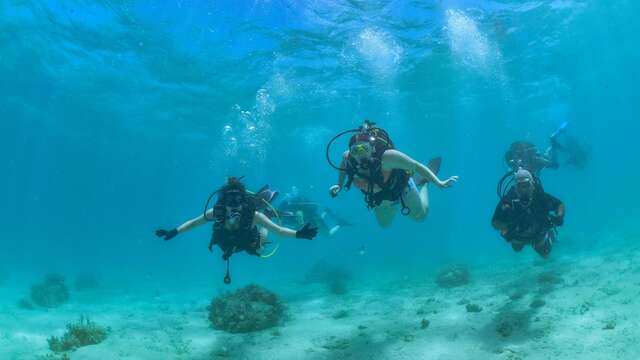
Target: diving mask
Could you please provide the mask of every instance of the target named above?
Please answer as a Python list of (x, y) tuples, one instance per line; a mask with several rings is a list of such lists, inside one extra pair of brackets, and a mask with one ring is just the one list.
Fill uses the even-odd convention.
[(224, 196), (224, 204), (229, 207), (238, 207), (242, 205), (243, 199), (243, 194), (237, 191), (230, 191), (232, 192), (225, 193)]
[(372, 151), (372, 146), (368, 143), (366, 143), (362, 142), (364, 143), (360, 143), (353, 145), (350, 149), (350, 154), (358, 158), (363, 157), (369, 156), (370, 155)]

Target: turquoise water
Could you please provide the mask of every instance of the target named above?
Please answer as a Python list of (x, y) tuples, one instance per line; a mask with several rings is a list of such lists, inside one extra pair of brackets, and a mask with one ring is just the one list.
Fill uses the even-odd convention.
[[(126, 282), (144, 287), (150, 282), (172, 284), (172, 291), (195, 287), (212, 296), (223, 289), (224, 262), (207, 251), (210, 229), (208, 225), (166, 243), (152, 235), (157, 227), (173, 227), (201, 213), (206, 197), (230, 175), (243, 176), (251, 190), (267, 183), (285, 195), (299, 192), (354, 222), (331, 238), (321, 237), (311, 242), (283, 239), (277, 256), (264, 261), (238, 253), (232, 260), (233, 289), (256, 281), (295, 298), (307, 296), (290, 284), (321, 259), (354, 273), (353, 287), (380, 280), (431, 281), (433, 271), (450, 262), (477, 267), (534, 258), (531, 248), (518, 255), (491, 229), (490, 220), (496, 202), (495, 185), (504, 172), (503, 154), (513, 140), (525, 139), (546, 148), (548, 137), (563, 121), (569, 121), (568, 133), (590, 148), (590, 159), (584, 170), (568, 167), (543, 172), (544, 188), (567, 203), (567, 218), (551, 257), (571, 257), (609, 247), (638, 234), (640, 170), (637, 165), (639, 51), (636, 38), (640, 28), (636, 19), (640, 6), (635, 1), (326, 1), (310, 2), (286, 1), (223, 2), (189, 1), (6, 1), (0, 1), (0, 112), (3, 202), (0, 264), (21, 289), (47, 273), (96, 273), (108, 283)], [(431, 189), (431, 211), (426, 222), (417, 224), (398, 215), (390, 229), (380, 229), (356, 189), (331, 200), (326, 191), (338, 175), (324, 160), (325, 144), (337, 132), (358, 126), (367, 117), (388, 131), (399, 149), (423, 163), (436, 156), (443, 156), (442, 176), (461, 176), (454, 189)], [(346, 145), (344, 138), (332, 154), (335, 158)]]

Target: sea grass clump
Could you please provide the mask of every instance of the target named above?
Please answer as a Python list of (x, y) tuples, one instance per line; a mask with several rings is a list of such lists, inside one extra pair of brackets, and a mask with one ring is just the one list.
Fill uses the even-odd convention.
[(542, 299), (536, 299), (532, 301), (530, 305), (530, 308), (534, 308), (534, 309), (543, 307), (547, 303)]
[(246, 333), (258, 331), (277, 326), (284, 320), (285, 310), (285, 306), (276, 294), (258, 285), (249, 285), (234, 292), (214, 298), (208, 308), (209, 312), (209, 320), (211, 321), (213, 328), (231, 333)]
[(48, 339), (49, 349), (57, 353), (73, 351), (81, 347), (98, 344), (104, 341), (108, 335), (109, 329), (98, 325), (85, 317), (81, 317), (77, 323), (67, 324), (67, 330), (63, 336), (58, 338), (54, 336)]
[(39, 306), (47, 308), (54, 308), (62, 305), (69, 301), (69, 291), (67, 286), (66, 286), (64, 277), (56, 274), (51, 274), (46, 277), (44, 281), (31, 287), (30, 296), (32, 302)]
[(498, 334), (505, 338), (512, 336), (516, 332), (521, 331), (527, 328), (528, 324), (528, 317), (526, 313), (515, 312), (511, 311), (507, 311), (502, 313), (496, 318), (495, 323), (495, 329)]
[(466, 305), (466, 311), (472, 313), (477, 313), (482, 312), (483, 308), (480, 305), (476, 304), (471, 304), (471, 303)]
[(440, 288), (452, 288), (465, 285), (469, 283), (470, 274), (466, 267), (459, 265), (453, 265), (443, 269), (437, 274), (436, 282)]

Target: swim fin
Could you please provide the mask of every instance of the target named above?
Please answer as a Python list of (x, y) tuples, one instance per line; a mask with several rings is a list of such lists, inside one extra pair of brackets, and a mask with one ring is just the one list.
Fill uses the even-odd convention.
[[(432, 159), (428, 162), (427, 167), (436, 175), (438, 175), (441, 166), (442, 158), (443, 157), (437, 157)], [(430, 181), (429, 180), (425, 178), (421, 178), (417, 183), (418, 186), (422, 186), (428, 183)]]
[(272, 218), (278, 215), (270, 204), (274, 203), (273, 202), (279, 194), (277, 191), (273, 191), (269, 189), (269, 185), (265, 185), (257, 192), (253, 195), (258, 199), (256, 206), (257, 210), (263, 212), (268, 218)]
[(427, 166), (433, 173), (437, 175), (439, 172), (441, 166), (442, 158), (443, 157), (438, 157), (431, 159), (427, 165)]
[(269, 185), (264, 185), (261, 189), (256, 192), (256, 196), (257, 196), (262, 199), (268, 203), (273, 203), (279, 194), (279, 192), (277, 191), (273, 191), (269, 189)]
[(560, 124), (560, 125), (550, 136), (550, 138), (552, 142), (556, 139), (558, 135), (562, 134), (565, 130), (569, 122), (567, 121), (565, 121)]

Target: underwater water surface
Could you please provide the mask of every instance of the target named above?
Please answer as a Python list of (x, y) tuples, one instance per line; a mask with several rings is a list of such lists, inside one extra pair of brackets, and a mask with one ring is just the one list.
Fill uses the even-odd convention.
[[(638, 43), (640, 4), (634, 1), (557, 0), (539, 1), (296, 1), (284, 0), (224, 1), (90, 1), (0, 0), (0, 157), (3, 163), (0, 252), (0, 359), (638, 359), (640, 261), (638, 135), (640, 60)], [(455, 186), (443, 190), (429, 184), (429, 215), (422, 223), (397, 214), (391, 226), (382, 228), (356, 188), (331, 199), (327, 191), (339, 175), (326, 161), (326, 145), (337, 133), (360, 126), (367, 118), (386, 130), (397, 148), (423, 164), (442, 156), (439, 177), (460, 176)], [(329, 226), (343, 225), (333, 236), (323, 233), (311, 241), (269, 235), (278, 251), (266, 260), (240, 253), (230, 260), (231, 284), (223, 284), (226, 267), (219, 249), (208, 252), (211, 224), (164, 242), (153, 234), (157, 228), (171, 229), (201, 214), (210, 194), (221, 187), (229, 176), (241, 177), (251, 192), (267, 184), (279, 193), (273, 207), (300, 196), (332, 214)], [(544, 190), (564, 201), (567, 213), (549, 258), (542, 258), (529, 246), (516, 253), (491, 225), (498, 181), (508, 170), (503, 157), (511, 142), (524, 140), (546, 149), (551, 134), (567, 121), (564, 139), (584, 150), (585, 162), (575, 167), (564, 155), (557, 170), (543, 169)], [(222, 330), (219, 315), (253, 310), (225, 308), (220, 301), (234, 294), (265, 299), (273, 312), (255, 322), (264, 328), (246, 330), (241, 322)], [(327, 153), (335, 163), (349, 146), (345, 135)], [(452, 276), (455, 283), (442, 282), (442, 276)]]

